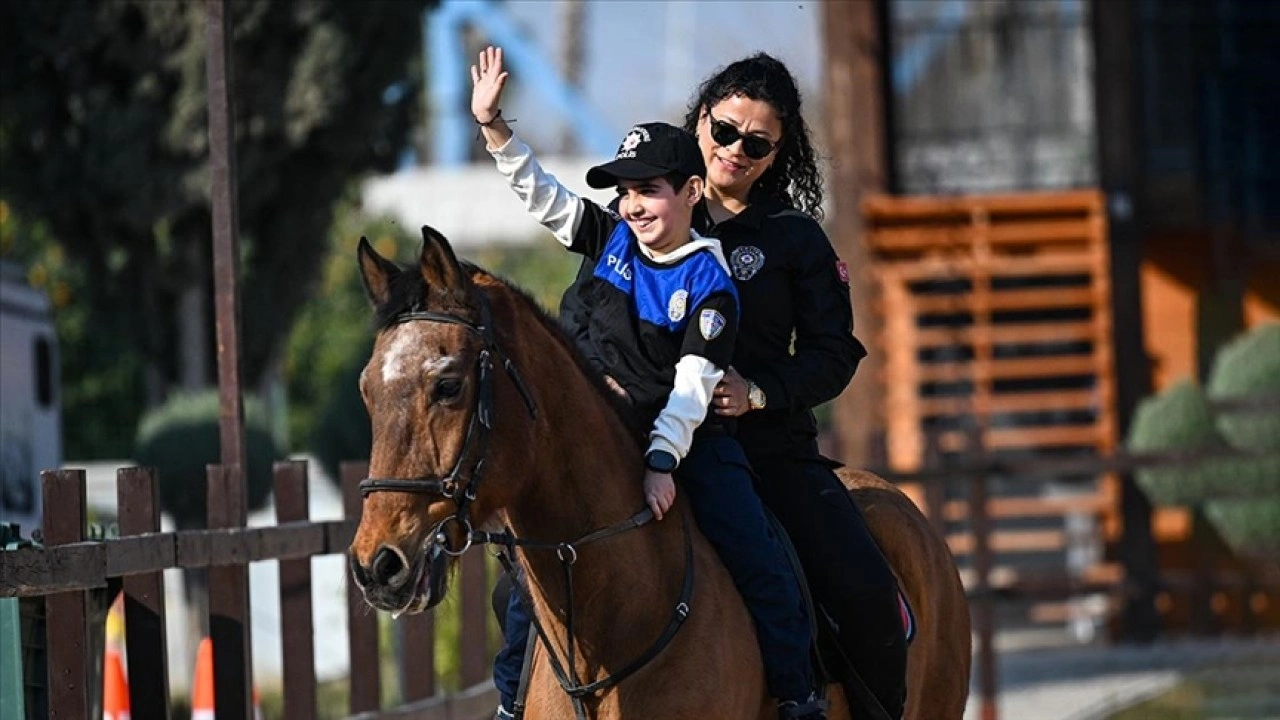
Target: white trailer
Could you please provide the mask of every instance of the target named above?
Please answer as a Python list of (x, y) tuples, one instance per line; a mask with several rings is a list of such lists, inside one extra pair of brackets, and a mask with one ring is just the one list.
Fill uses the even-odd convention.
[(51, 305), (45, 294), (31, 287), (26, 281), (21, 267), (4, 261), (0, 266), (0, 523), (18, 523), (22, 536), (30, 538), (33, 531), (42, 525), (42, 502), (39, 475), (41, 470), (58, 468), (62, 460), (60, 410), (60, 366)]

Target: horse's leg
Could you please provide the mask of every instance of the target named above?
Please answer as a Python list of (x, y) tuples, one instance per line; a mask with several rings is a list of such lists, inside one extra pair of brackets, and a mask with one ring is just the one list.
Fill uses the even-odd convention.
[(882, 479), (869, 473), (845, 469), (840, 474), (862, 511), (874, 536), (899, 578), (916, 615), (917, 633), (908, 655), (908, 692), (905, 719), (910, 720), (958, 720), (962, 718), (968, 691), (971, 657), (970, 625), (967, 600), (952, 557), (945, 541), (908, 497)]

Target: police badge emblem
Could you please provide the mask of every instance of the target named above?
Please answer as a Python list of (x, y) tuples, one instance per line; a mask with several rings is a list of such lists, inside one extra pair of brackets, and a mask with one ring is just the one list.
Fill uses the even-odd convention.
[(730, 255), (730, 265), (735, 279), (742, 281), (750, 280), (760, 270), (764, 263), (765, 257), (763, 253), (758, 247), (750, 246), (741, 246), (734, 249)]
[(673, 293), (669, 299), (667, 311), (668, 317), (671, 322), (680, 322), (684, 317), (687, 311), (688, 291), (681, 289)]
[(720, 335), (726, 325), (726, 321), (723, 315), (715, 310), (707, 308), (701, 311), (699, 319), (699, 330), (704, 339), (709, 341), (714, 339)]
[(635, 126), (624, 138), (620, 145), (615, 157), (616, 159), (633, 158), (636, 156), (636, 148), (643, 142), (648, 142), (652, 139), (646, 128)]

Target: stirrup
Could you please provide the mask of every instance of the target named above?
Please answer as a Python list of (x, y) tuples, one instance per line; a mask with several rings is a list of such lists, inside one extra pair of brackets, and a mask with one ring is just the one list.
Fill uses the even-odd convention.
[(823, 698), (818, 697), (815, 693), (802, 703), (795, 701), (787, 701), (778, 703), (778, 714), (779, 720), (826, 720), (826, 711), (829, 703)]

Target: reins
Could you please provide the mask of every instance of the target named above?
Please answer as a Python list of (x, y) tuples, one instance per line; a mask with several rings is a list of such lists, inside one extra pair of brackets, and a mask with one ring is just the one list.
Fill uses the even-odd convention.
[[(379, 492), (395, 492), (436, 496), (453, 502), (457, 510), (429, 531), (427, 543), (434, 542), (446, 555), (459, 556), (476, 544), (498, 545), (503, 549), (494, 554), (515, 582), (514, 551), (517, 547), (529, 550), (554, 550), (562, 567), (566, 594), (567, 663), (562, 664), (552, 649), (548, 635), (532, 609), (532, 602), (518, 581), (513, 583), (530, 610), (537, 636), (546, 647), (549, 663), (564, 692), (571, 698), (578, 720), (588, 717), (584, 700), (614, 687), (655, 658), (669, 644), (689, 615), (694, 581), (692, 538), (687, 518), (682, 515), (686, 567), (681, 593), (665, 630), (642, 654), (618, 671), (596, 681), (580, 685), (576, 671), (576, 638), (574, 630), (573, 567), (578, 559), (578, 548), (645, 525), (653, 520), (653, 513), (647, 508), (621, 522), (592, 532), (571, 541), (547, 542), (518, 537), (510, 531), (492, 532), (474, 530), (468, 507), (476, 499), (493, 424), (493, 362), (497, 356), (523, 400), (531, 419), (538, 419), (538, 407), (513, 362), (501, 350), (494, 336), (489, 302), (483, 293), (476, 293), (482, 319), (478, 325), (461, 316), (418, 310), (403, 313), (392, 321), (396, 324), (419, 321), (459, 325), (480, 338), (484, 344), (477, 358), (477, 386), (474, 405), (463, 444), (454, 465), (447, 475), (424, 475), (406, 478), (365, 478), (358, 484), (362, 497)], [(465, 539), (461, 548), (451, 549), (446, 528), (451, 520), (462, 527)], [(462, 473), (468, 458), (474, 458), (469, 472)]]
[[(494, 533), (474, 532), (475, 542), (501, 545), (505, 550), (495, 554), (513, 581), (513, 586), (530, 612), (536, 634), (546, 648), (550, 665), (562, 689), (571, 698), (577, 720), (585, 720), (587, 713), (584, 700), (614, 687), (658, 656), (674, 637), (689, 615), (694, 581), (694, 567), (692, 549), (692, 536), (689, 530), (687, 517), (682, 515), (682, 527), (684, 540), (685, 570), (681, 593), (666, 627), (656, 640), (640, 655), (621, 669), (599, 680), (581, 685), (576, 676), (574, 618), (573, 567), (578, 557), (577, 548), (588, 543), (604, 539), (641, 526), (653, 520), (652, 510), (646, 509), (622, 522), (593, 532), (571, 542), (541, 542), (520, 538), (509, 532)], [(563, 571), (566, 596), (565, 620), (567, 637), (567, 661), (563, 666), (552, 650), (549, 636), (533, 611), (532, 598), (517, 580), (513, 556), (515, 547), (555, 550)], [(516, 719), (523, 716), (523, 696), (513, 709)]]

